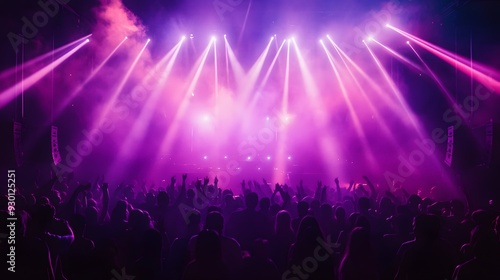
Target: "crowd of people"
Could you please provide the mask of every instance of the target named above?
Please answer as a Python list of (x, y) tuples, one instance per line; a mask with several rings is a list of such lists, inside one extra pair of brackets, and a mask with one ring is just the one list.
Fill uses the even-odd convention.
[[(208, 178), (196, 179), (183, 174), (181, 178), (172, 177), (170, 181), (156, 186), (143, 183), (123, 184), (112, 188), (100, 177), (92, 183), (81, 184), (70, 178), (60, 183), (56, 178), (33, 189), (18, 187), (16, 195), (16, 273), (5, 270), (6, 276), (0, 279), (78, 279), (106, 280), (115, 279), (230, 280), (234, 279), (251, 280), (316, 280), (382, 280), (386, 279), (407, 280), (431, 280), (500, 279), (500, 212), (496, 209), (468, 209), (467, 204), (459, 200), (439, 201), (407, 192), (401, 187), (392, 190), (380, 188), (365, 177), (361, 183), (350, 182), (346, 188), (335, 178), (335, 186), (330, 187), (318, 182), (316, 187), (308, 188), (301, 182), (295, 187), (258, 181), (244, 181), (234, 189), (220, 189), (216, 176), (212, 181)], [(2, 221), (7, 219), (7, 209), (1, 209)], [(2, 252), (7, 252), (8, 242), (1, 242)], [(6, 254), (2, 254), (2, 263), (7, 264)], [(8, 205), (6, 197), (1, 204)]]

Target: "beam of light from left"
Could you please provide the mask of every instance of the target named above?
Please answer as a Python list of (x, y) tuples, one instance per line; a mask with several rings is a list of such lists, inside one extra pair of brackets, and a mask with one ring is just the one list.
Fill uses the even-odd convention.
[(148, 39), (136, 57), (132, 63), (124, 76), (121, 80), (117, 87), (105, 105), (104, 108), (97, 118), (95, 120), (92, 129), (94, 129), (103, 122), (110, 112), (119, 96), (125, 85), (140, 59), (151, 39)]
[(338, 55), (341, 59), (343, 63), (364, 99), (366, 103), (377, 120), (382, 120), (377, 123), (382, 129), (385, 137), (391, 140), (392, 144), (400, 149), (400, 145), (393, 136), (391, 131), (387, 125), (386, 121), (383, 120), (378, 108), (375, 107), (369, 97), (365, 89), (361, 85), (358, 79), (354, 74), (347, 63), (346, 59), (345, 59), (341, 49), (339, 49), (335, 43), (333, 45)]
[[(456, 68), (465, 74), (471, 77), (489, 89), (499, 94), (500, 92), (500, 82), (497, 80), (487, 75), (482, 72), (492, 72), (488, 69), (483, 69), (487, 67), (482, 67), (476, 66), (476, 68), (484, 68), (480, 71), (464, 63), (466, 60), (461, 57), (454, 58), (452, 53), (447, 51), (413, 35), (410, 34), (392, 26), (387, 26), (391, 29), (402, 35), (407, 38), (410, 39), (422, 47), (443, 60), (452, 66)], [(494, 72), (495, 76), (499, 73)]]
[(161, 145), (156, 162), (160, 160), (161, 155), (169, 151), (176, 137), (181, 124), (181, 119), (184, 115), (188, 107), (189, 101), (191, 94), (194, 90), (197, 84), (202, 71), (209, 52), (213, 42), (210, 42), (205, 49), (195, 64), (194, 67), (189, 76), (192, 77), (187, 89), (177, 110), (174, 117), (171, 122), (170, 127), (165, 136), (161, 144)]
[(298, 47), (297, 43), (293, 41), (294, 48), (299, 65), (299, 69), (302, 75), (306, 87), (305, 91), (308, 97), (311, 102), (310, 105), (314, 115), (314, 123), (316, 126), (318, 133), (317, 137), (315, 137), (322, 152), (323, 160), (328, 166), (328, 171), (335, 171), (337, 175), (343, 173), (342, 169), (334, 159), (340, 155), (340, 152), (337, 147), (335, 137), (333, 137), (326, 115), (322, 113), (329, 110), (320, 99), (319, 92), (312, 75)]
[(79, 44), (68, 52), (53, 62), (34, 73), (22, 81), (14, 85), (0, 93), (0, 108), (2, 108), (14, 99), (17, 95), (21, 93), (19, 89), (21, 84), (23, 84), (24, 90), (27, 90), (39, 81), (54, 69), (66, 60), (82, 47), (90, 41), (87, 39)]
[(286, 41), (287, 40), (283, 40), (283, 41), (279, 47), (270, 65), (267, 70), (258, 87), (255, 92), (258, 93), (253, 96), (253, 97), (248, 107), (248, 112), (252, 112), (254, 107), (255, 107), (259, 98), (259, 95), (262, 91), (267, 83), (268, 80), (279, 56), (284, 45)]
[[(280, 131), (280, 137), (278, 137), (278, 141), (275, 156), (276, 161), (275, 163), (277, 168), (273, 173), (273, 182), (283, 182), (285, 178), (283, 177), (286, 172), (286, 164), (285, 155), (286, 151), (285, 148), (287, 136), (287, 127), (285, 123)], [(290, 40), (288, 40), (287, 47), (286, 61), (285, 70), (285, 74), (283, 88), (283, 93), (282, 97), (280, 113), (285, 119), (288, 114), (289, 83), (290, 75)]]
[(56, 110), (54, 114), (54, 118), (57, 118), (59, 115), (66, 107), (77, 95), (85, 86), (88, 82), (92, 80), (96, 75), (103, 67), (109, 60), (114, 54), (122, 45), (127, 39), (127, 37), (125, 37), (111, 52), (92, 72), (85, 80), (83, 83), (82, 83), (74, 90), (64, 99)]
[(269, 51), (271, 44), (275, 37), (271, 37), (271, 38), (265, 49), (261, 53), (257, 60), (252, 66), (248, 72), (245, 79), (245, 84), (243, 88), (243, 93), (241, 94), (242, 98), (241, 99), (241, 103), (246, 104), (248, 103), (248, 99), (250, 94), (253, 90), (258, 77), (262, 70), (263, 65)]
[[(425, 67), (435, 82), (444, 94), (450, 105), (454, 106), (452, 107), (458, 106), (458, 105), (453, 99), (450, 92), (449, 92), (441, 81), (434, 72), (422, 58), (413, 47), (410, 43), (408, 45), (413, 51), (418, 58)], [(463, 113), (463, 110), (456, 110), (460, 115), (463, 119), (467, 119), (467, 118), (464, 111)]]
[(330, 52), (326, 47), (322, 41), (321, 44), (329, 61), (338, 83), (342, 94), (348, 108), (349, 113), (354, 123), (354, 127), (357, 134), (364, 147), (365, 151), (367, 154), (370, 164), (376, 164), (375, 159), (369, 144), (367, 141), (366, 136), (362, 128), (362, 126), (356, 113), (357, 111), (352, 104), (350, 98), (338, 69)]
[(424, 72), (424, 70), (419, 66), (413, 62), (404, 57), (400, 54), (392, 49), (388, 47), (376, 40), (376, 39), (373, 38), (370, 40), (376, 43), (382, 47), (391, 54), (399, 60), (405, 63), (413, 68), (419, 72)]
[(73, 41), (58, 48), (54, 50), (45, 53), (30, 60), (25, 62), (16, 69), (16, 67), (11, 68), (4, 71), (0, 74), (0, 80), (8, 80), (8, 77), (14, 74), (23, 70), (26, 71), (32, 67), (36, 67), (38, 63), (42, 63), (45, 60), (51, 59), (52, 57), (64, 52), (65, 51), (70, 49), (74, 46), (84, 41), (92, 36), (92, 34), (88, 35)]
[[(124, 142), (119, 151), (118, 155), (111, 166), (110, 173), (115, 177), (119, 177), (121, 171), (126, 170), (123, 165), (127, 164), (126, 158), (132, 158), (135, 153), (137, 153), (137, 148), (143, 140), (146, 134), (146, 130), (152, 119), (165, 84), (171, 72), (184, 40), (183, 38), (179, 43), (174, 46), (164, 57), (165, 61), (161, 61), (148, 74), (141, 83), (148, 87), (141, 90), (147, 90), (148, 90), (152, 82), (147, 82), (150, 80), (154, 80), (154, 88), (151, 89), (152, 92), (150, 97), (146, 102), (135, 121), (130, 131), (124, 139)], [(157, 68), (165, 66), (164, 70), (162, 69), (161, 76), (157, 78)], [(145, 96), (148, 93), (144, 93)]]
[(368, 50), (383, 76), (386, 81), (392, 90), (396, 98), (399, 102), (407, 116), (410, 122), (421, 139), (425, 139), (424, 135), (416, 119), (407, 105), (401, 93), (379, 60), (375, 55), (369, 46), (364, 42), (363, 42)]

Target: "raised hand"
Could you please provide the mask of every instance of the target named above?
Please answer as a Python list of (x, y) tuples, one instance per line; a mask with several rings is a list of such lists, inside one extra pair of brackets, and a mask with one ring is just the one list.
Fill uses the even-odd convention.
[(182, 174), (182, 178), (183, 182), (185, 182), (187, 178), (187, 174)]
[(172, 176), (171, 179), (171, 185), (175, 185), (176, 181), (175, 176)]
[(214, 184), (216, 187), (219, 181), (217, 177), (218, 176), (215, 176), (214, 180)]
[(203, 182), (205, 186), (207, 186), (209, 182), (209, 180), (208, 176), (204, 178), (204, 182)]
[(338, 187), (339, 183), (339, 180), (337, 176), (335, 179), (335, 183)]
[(321, 188), (322, 186), (322, 181), (318, 181), (317, 184), (318, 188)]

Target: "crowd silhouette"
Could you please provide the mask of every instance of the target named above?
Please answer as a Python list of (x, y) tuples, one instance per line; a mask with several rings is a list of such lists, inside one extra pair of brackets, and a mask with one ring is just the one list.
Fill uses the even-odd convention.
[[(458, 200), (447, 201), (408, 193), (401, 185), (391, 190), (374, 185), (366, 176), (361, 183), (350, 182), (348, 188), (341, 187), (339, 180), (335, 178), (335, 187), (329, 187), (319, 182), (315, 188), (308, 189), (301, 181), (297, 187), (278, 184), (273, 186), (264, 181), (242, 181), (240, 192), (219, 188), (217, 178), (199, 180), (183, 174), (181, 183), (172, 177), (169, 184), (158, 187), (144, 183), (125, 184), (110, 188), (101, 176), (94, 183), (80, 184), (70, 177), (61, 182), (55, 178), (43, 185), (32, 188), (19, 185), (16, 196), (16, 273), (8, 272), (2, 279), (31, 279), (106, 280), (115, 279), (230, 280), (234, 279), (345, 280), (433, 280), (500, 279), (500, 214), (496, 208), (469, 209), (465, 202)], [(5, 208), (1, 213), (3, 221), (8, 217)], [(1, 242), (2, 252), (10, 245), (5, 242)], [(2, 263), (7, 263), (6, 254), (2, 254)], [(3, 196), (2, 205), (7, 205), (7, 197)]]

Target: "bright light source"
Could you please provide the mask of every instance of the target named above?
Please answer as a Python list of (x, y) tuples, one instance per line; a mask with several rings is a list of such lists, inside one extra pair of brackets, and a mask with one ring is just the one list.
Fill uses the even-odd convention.
[(390, 27), (390, 24), (388, 23), (384, 25), (386, 26), (384, 27)]
[(193, 91), (191, 94), (193, 97), (195, 95)]
[(86, 39), (86, 42), (89, 42), (90, 40), (91, 39)]
[(224, 155), (224, 159), (227, 159), (229, 157), (225, 156)]
[(147, 42), (150, 42), (151, 40), (152, 39), (148, 38)]
[(125, 39), (128, 39), (128, 36), (125, 36)]
[(202, 118), (202, 119), (204, 122), (208, 122), (210, 119), (211, 118), (207, 115), (204, 115)]
[(365, 43), (365, 40), (362, 40), (363, 43)]
[(271, 120), (270, 119), (267, 115), (266, 120), (267, 121)]
[(410, 42), (408, 41), (406, 41), (406, 44), (410, 44)]
[(272, 40), (276, 37), (273, 36), (271, 36), (270, 40)]
[(224, 38), (226, 38), (226, 34), (224, 34)]
[(206, 160), (207, 158), (207, 156), (205, 156), (202, 158)]
[(275, 37), (278, 35), (274, 34), (274, 38)]
[(261, 170), (260, 166), (258, 169), (259, 170)]
[(192, 34), (190, 34), (190, 39), (193, 39), (194, 37), (194, 35)]
[(327, 34), (326, 37), (329, 38), (330, 38), (329, 34)]
[(249, 156), (248, 155), (247, 160), (251, 160), (251, 157)]
[(215, 41), (216, 39), (215, 35), (214, 37), (213, 35), (211, 38), (212, 41)]
[(269, 156), (267, 156), (267, 160), (270, 160), (272, 158)]
[(291, 156), (288, 156), (288, 160), (291, 160)]
[(321, 43), (323, 43), (323, 40), (321, 39), (318, 41)]
[(181, 40), (185, 40), (186, 38), (186, 36), (182, 36), (181, 39)]
[(373, 36), (369, 36), (367, 39), (368, 43), (369, 42), (374, 40)]

